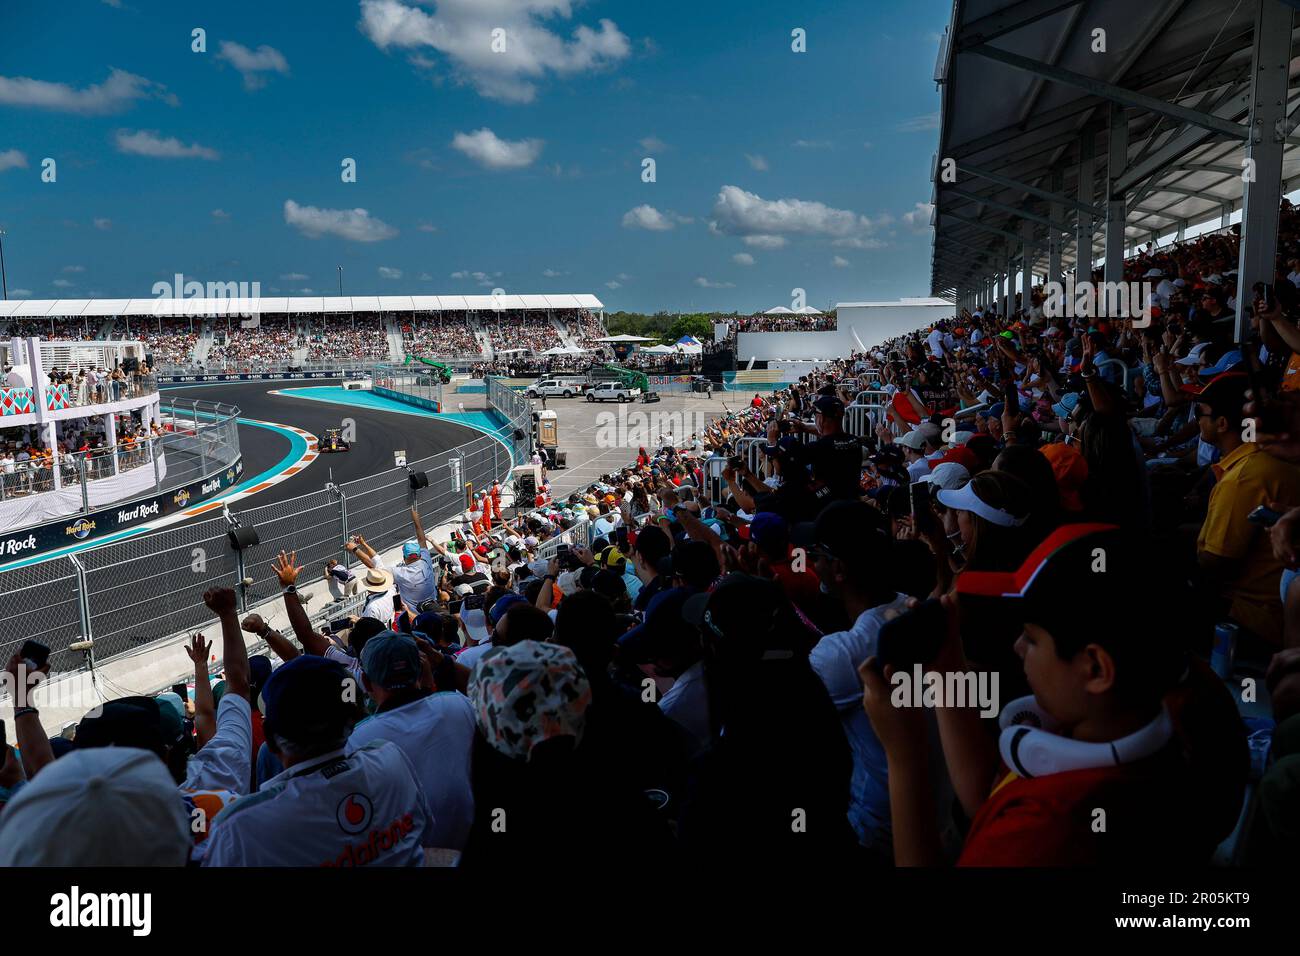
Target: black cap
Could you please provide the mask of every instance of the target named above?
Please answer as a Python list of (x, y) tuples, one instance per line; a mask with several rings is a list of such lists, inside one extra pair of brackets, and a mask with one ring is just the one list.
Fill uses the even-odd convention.
[(844, 412), (844, 404), (840, 399), (831, 395), (822, 395), (813, 403), (815, 410), (827, 416), (836, 417), (842, 416)]
[(774, 581), (741, 573), (732, 573), (725, 577), (712, 592), (695, 594), (687, 600), (682, 609), (682, 618), (699, 629), (705, 643), (713, 646), (726, 656), (760, 659), (789, 659), (801, 642), (806, 646), (807, 635), (791, 622), (792, 612), (789, 601), (781, 587)]
[(861, 559), (890, 545), (892, 541), (885, 529), (884, 518), (880, 511), (861, 501), (837, 501), (824, 508), (815, 521), (796, 524), (791, 531), (792, 542), (799, 547), (819, 549), (841, 560)]

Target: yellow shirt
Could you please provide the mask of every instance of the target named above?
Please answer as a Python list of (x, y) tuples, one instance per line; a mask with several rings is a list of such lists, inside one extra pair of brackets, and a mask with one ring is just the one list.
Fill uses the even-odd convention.
[(1282, 607), (1278, 588), (1283, 567), (1273, 554), (1267, 530), (1248, 521), (1247, 516), (1257, 506), (1271, 501), (1286, 504), (1300, 504), (1300, 469), (1264, 453), (1255, 443), (1243, 443), (1212, 467), (1218, 480), (1210, 495), (1207, 514), (1197, 541), (1197, 550), (1240, 562), (1240, 570), (1233, 580), (1226, 582), (1222, 594), (1231, 601), (1230, 615), (1237, 622), (1274, 643), (1280, 643), (1282, 630)]

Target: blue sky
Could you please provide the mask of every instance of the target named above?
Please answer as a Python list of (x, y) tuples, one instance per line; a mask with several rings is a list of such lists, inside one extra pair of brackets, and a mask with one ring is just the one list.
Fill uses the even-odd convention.
[[(336, 294), (341, 264), (345, 294), (411, 294), (592, 292), (612, 310), (755, 310), (789, 302), (791, 288), (803, 288), (814, 306), (928, 294), (930, 165), (940, 102), (932, 78), (936, 49), (952, 4), (935, 0), (833, 4), (595, 0), (287, 0), (178, 3), (146, 0), (68, 0), (59, 4), (6, 0), (0, 6), (0, 208), (11, 297), (145, 296), (176, 273), (205, 282), (260, 282), (262, 294)], [(206, 30), (206, 53), (193, 52), (192, 29)], [(807, 53), (791, 51), (794, 29), (805, 30)], [(341, 181), (344, 159), (356, 160), (356, 182)], [(642, 182), (642, 162), (654, 158), (656, 182)], [(55, 182), (41, 182), (45, 159), (54, 159)]]

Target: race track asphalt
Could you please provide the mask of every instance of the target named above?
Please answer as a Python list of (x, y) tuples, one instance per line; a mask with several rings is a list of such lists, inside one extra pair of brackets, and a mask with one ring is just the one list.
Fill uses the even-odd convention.
[[(265, 382), (193, 386), (166, 390), (166, 394), (238, 405), (241, 418), (295, 426), (320, 436), (326, 427), (341, 427), (344, 417), (355, 421), (356, 437), (349, 452), (322, 454), (299, 473), (245, 500), (244, 507), (254, 507), (299, 496), (320, 489), (331, 478), (340, 484), (393, 468), (393, 450), (405, 448), (408, 460), (415, 461), (481, 438), (483, 433), (463, 425), (406, 414), (392, 413), (365, 407), (336, 405), (268, 393), (273, 390), (309, 385), (337, 385), (337, 381), (318, 380), (310, 382)], [(289, 440), (267, 429), (241, 423), (239, 430), (245, 477), (260, 474), (280, 461), (289, 451)]]

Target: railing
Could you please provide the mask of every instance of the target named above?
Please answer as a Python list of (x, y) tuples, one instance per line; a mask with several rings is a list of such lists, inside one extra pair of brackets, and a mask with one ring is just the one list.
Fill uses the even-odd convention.
[(205, 401), (167, 398), (159, 403), (163, 422), (173, 430), (82, 452), (60, 452), (57, 462), (36, 458), (25, 461), (0, 460), (0, 502), (78, 486), (81, 494), (81, 509), (61, 512), (61, 516), (86, 515), (94, 508), (88, 490), (92, 482), (138, 469), (152, 469), (151, 492), (169, 491), (230, 467), (240, 456), (236, 419), (237, 407)]
[[(0, 569), (0, 659), (7, 660), (24, 639), (32, 638), (51, 647), (54, 670), (76, 670), (88, 665), (81, 652), (68, 649), (72, 642), (93, 639), (96, 662), (139, 650), (211, 621), (201, 596), (208, 588), (225, 585), (236, 589), (242, 610), (277, 596), (281, 589), (271, 567), (280, 550), (295, 550), (309, 577), (321, 576), (328, 558), (352, 562), (344, 547), (349, 535), (360, 534), (380, 552), (410, 538), (412, 497), (406, 468), (393, 468), (343, 485), (331, 484), (299, 497), (184, 524), (21, 567)], [(527, 402), (498, 383), (489, 382), (489, 396), (502, 402), (496, 409), (508, 422), (495, 434), (408, 464), (409, 469), (426, 473), (429, 484), (415, 499), (426, 527), (431, 528), (464, 512), (466, 483), (482, 489), (508, 474), (513, 462), (523, 460), (517, 430), (527, 436), (530, 414)], [(227, 533), (236, 524), (257, 529), (260, 543), (242, 551), (234, 551)], [(178, 420), (185, 421), (185, 404), (176, 402)], [(194, 410), (202, 423), (204, 402)], [(89, 609), (82, 623), (83, 603)]]

